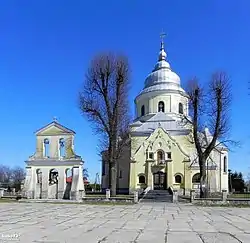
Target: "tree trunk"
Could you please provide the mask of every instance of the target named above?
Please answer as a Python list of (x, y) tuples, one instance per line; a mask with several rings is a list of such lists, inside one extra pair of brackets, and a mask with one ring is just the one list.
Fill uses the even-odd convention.
[(109, 189), (111, 190), (111, 194), (112, 196), (116, 196), (116, 192), (117, 174), (117, 162), (115, 158), (116, 158), (116, 140), (113, 136), (110, 141), (109, 158)]
[(111, 183), (110, 189), (111, 191), (111, 196), (116, 196), (116, 190), (117, 176), (116, 163), (111, 163), (110, 165), (110, 169), (111, 175), (110, 173)]
[(207, 196), (207, 192), (206, 177), (206, 161), (205, 159), (201, 159), (199, 162), (200, 170), (200, 198), (205, 198)]
[(112, 196), (116, 196), (116, 186), (117, 180), (116, 165), (115, 161), (110, 157), (109, 164), (109, 178), (108, 176), (109, 182), (109, 187), (111, 195)]

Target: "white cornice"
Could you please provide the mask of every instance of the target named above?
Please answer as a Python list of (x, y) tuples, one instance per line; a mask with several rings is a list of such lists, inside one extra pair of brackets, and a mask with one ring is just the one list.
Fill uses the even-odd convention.
[(58, 166), (70, 166), (79, 165), (83, 165), (84, 162), (81, 160), (50, 160), (35, 160), (29, 161), (30, 160), (24, 162), (28, 165), (26, 166), (51, 166), (49, 167)]

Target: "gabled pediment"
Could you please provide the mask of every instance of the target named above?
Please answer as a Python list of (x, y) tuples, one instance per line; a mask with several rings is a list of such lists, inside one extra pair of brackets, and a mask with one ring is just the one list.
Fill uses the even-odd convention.
[(74, 134), (76, 133), (72, 130), (62, 125), (57, 122), (53, 121), (53, 122), (47, 125), (40, 129), (35, 132), (36, 136), (48, 136), (59, 135), (63, 135), (68, 134), (66, 135)]
[(154, 151), (161, 147), (161, 146), (167, 149), (171, 150), (172, 147), (177, 147), (182, 154), (183, 154), (184, 158), (189, 159), (189, 157), (188, 153), (186, 153), (175, 139), (168, 133), (162, 128), (160, 127), (155, 130), (142, 144), (135, 152), (133, 156), (134, 156), (143, 148), (146, 150), (150, 151)]

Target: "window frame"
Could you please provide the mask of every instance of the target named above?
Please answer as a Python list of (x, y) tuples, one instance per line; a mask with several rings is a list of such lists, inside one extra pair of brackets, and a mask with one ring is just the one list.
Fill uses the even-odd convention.
[[(164, 101), (159, 101), (158, 104), (158, 112), (165, 112), (165, 105)], [(159, 106), (162, 104), (162, 107)]]
[[(139, 174), (138, 177), (139, 184), (145, 184), (146, 182), (146, 178), (144, 174)], [(145, 182), (140, 182), (140, 178), (142, 178), (143, 176), (143, 181)]]

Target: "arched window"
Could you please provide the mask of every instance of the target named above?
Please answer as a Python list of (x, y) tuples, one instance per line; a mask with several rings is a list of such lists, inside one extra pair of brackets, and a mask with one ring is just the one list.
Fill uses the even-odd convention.
[(165, 111), (164, 102), (162, 101), (161, 100), (158, 104), (158, 112), (164, 112)]
[(141, 116), (144, 116), (145, 114), (145, 107), (146, 106), (142, 105), (141, 110)]
[(37, 179), (37, 183), (40, 184), (42, 183), (42, 171), (39, 169), (36, 170)]
[(60, 157), (64, 157), (65, 155), (65, 143), (64, 138), (60, 138), (59, 143), (59, 155)]
[(178, 174), (176, 175), (175, 176), (175, 183), (177, 183), (181, 184), (182, 182), (182, 176)]
[(139, 183), (141, 183), (145, 184), (145, 176), (144, 175), (140, 175), (139, 178)]
[(44, 139), (44, 155), (45, 157), (49, 157), (49, 139), (45, 138), (47, 139)]
[(164, 152), (161, 150), (160, 149), (157, 153), (157, 160), (159, 163), (163, 163), (165, 159)]
[(227, 158), (228, 157), (224, 156), (223, 163), (223, 172), (226, 173), (227, 171)]
[(71, 183), (72, 181), (72, 175), (73, 177), (72, 169), (71, 168), (67, 168), (65, 171), (66, 177), (66, 183)]
[(202, 179), (200, 177), (200, 173), (196, 173), (192, 178), (192, 183), (200, 183), (200, 179)]
[(57, 184), (58, 182), (58, 171), (55, 169), (51, 169), (49, 173), (49, 182), (50, 186), (52, 184)]
[(183, 104), (181, 103), (179, 103), (179, 114), (183, 114), (184, 113), (183, 110)]

